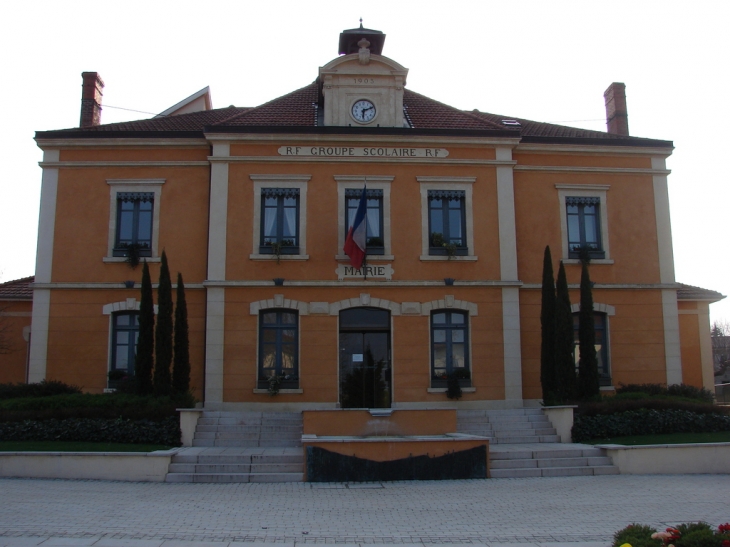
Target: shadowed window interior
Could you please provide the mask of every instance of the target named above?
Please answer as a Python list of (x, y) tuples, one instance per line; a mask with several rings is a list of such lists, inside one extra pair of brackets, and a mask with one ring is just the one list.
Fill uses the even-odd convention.
[(428, 190), (429, 227), (429, 255), (436, 255), (461, 256), (468, 254), (466, 238), (465, 192), (461, 190)]
[[(368, 254), (377, 255), (384, 255), (383, 215), (383, 191), (379, 189), (366, 190), (367, 202), (367, 211), (366, 215), (367, 231), (366, 242)], [(346, 205), (346, 215), (345, 237), (353, 223), (360, 201), (362, 194), (362, 189), (346, 189), (345, 193)]]
[(139, 312), (122, 312), (113, 314), (112, 319), (112, 339), (111, 362), (111, 370), (125, 372), (130, 375), (134, 375), (136, 350), (139, 333)]
[(275, 376), (280, 380), (280, 388), (295, 389), (299, 387), (298, 355), (298, 312), (289, 310), (265, 310), (260, 312), (259, 319), (259, 363), (258, 388), (267, 389), (271, 378)]
[(300, 192), (298, 188), (263, 188), (261, 192), (261, 229), (260, 254), (299, 254), (299, 200)]
[[(608, 353), (608, 334), (607, 315), (596, 311), (593, 315), (595, 335), (595, 347), (597, 356), (599, 376), (599, 381), (601, 386), (612, 386), (610, 371)], [(574, 361), (577, 371), (579, 362), (579, 313), (573, 313), (574, 342)]]
[(446, 311), (434, 311), (431, 316), (431, 339), (432, 343), (431, 356), (432, 368), (431, 383), (433, 388), (447, 387), (447, 380), (450, 375), (454, 375), (460, 380), (460, 384), (467, 387), (471, 385), (470, 370), (468, 348), (468, 317), (466, 312)]
[(566, 210), (568, 234), (568, 240), (569, 258), (580, 258), (582, 253), (587, 253), (588, 258), (605, 258), (605, 253), (602, 245), (600, 229), (600, 197), (566, 197)]
[(113, 256), (128, 256), (133, 248), (140, 257), (150, 257), (152, 249), (152, 232), (154, 197), (154, 192), (118, 192), (117, 197), (117, 223)]

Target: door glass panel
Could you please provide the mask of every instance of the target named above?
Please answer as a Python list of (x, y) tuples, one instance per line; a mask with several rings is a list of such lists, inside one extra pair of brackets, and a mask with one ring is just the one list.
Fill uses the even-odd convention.
[[(364, 330), (342, 331), (339, 336), (340, 346), (340, 404), (342, 408), (390, 408), (391, 401), (390, 332), (369, 332), (361, 326)], [(387, 311), (362, 308), (354, 308), (340, 312), (340, 328), (348, 328), (348, 325), (367, 323), (389, 324), (389, 315)]]

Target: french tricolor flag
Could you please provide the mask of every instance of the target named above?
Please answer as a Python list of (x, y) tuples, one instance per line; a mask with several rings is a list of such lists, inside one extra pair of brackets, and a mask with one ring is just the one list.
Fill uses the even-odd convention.
[(366, 220), (367, 206), (366, 186), (364, 186), (361, 198), (355, 216), (353, 223), (348, 232), (343, 250), (350, 258), (350, 262), (353, 267), (360, 269), (362, 265), (366, 255), (367, 224)]

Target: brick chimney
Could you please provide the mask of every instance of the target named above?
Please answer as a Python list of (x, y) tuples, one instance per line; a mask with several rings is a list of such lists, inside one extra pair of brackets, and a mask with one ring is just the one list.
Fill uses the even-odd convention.
[(82, 75), (83, 82), (82, 87), (82, 93), (80, 123), (80, 127), (83, 128), (100, 125), (101, 121), (102, 101), (102, 91), (105, 84), (97, 72), (83, 72)]
[(613, 82), (604, 93), (607, 125), (607, 132), (613, 134), (629, 136), (627, 107), (625, 89), (625, 83)]

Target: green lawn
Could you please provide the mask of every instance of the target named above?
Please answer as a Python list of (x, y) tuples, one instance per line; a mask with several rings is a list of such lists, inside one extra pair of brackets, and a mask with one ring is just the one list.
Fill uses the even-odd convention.
[(725, 432), (705, 433), (687, 433), (665, 434), (637, 436), (628, 436), (588, 440), (586, 444), (606, 444), (639, 445), (674, 444), (703, 443), (730, 442), (730, 431)]
[(48, 441), (0, 441), (0, 452), (19, 451), (37, 451), (41, 452), (48, 451), (79, 452), (149, 452), (157, 450), (164, 450), (172, 447), (164, 445), (138, 444), (108, 443), (76, 442)]

